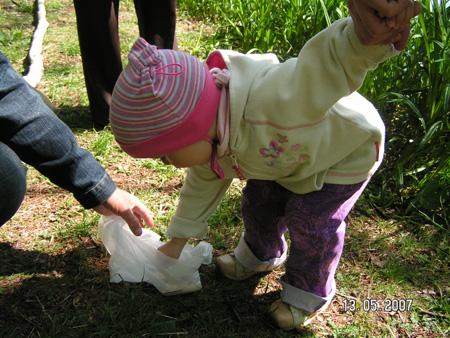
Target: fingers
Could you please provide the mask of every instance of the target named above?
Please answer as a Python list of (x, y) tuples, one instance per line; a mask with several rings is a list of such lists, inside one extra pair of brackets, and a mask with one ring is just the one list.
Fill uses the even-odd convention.
[(151, 227), (155, 225), (152, 217), (152, 213), (148, 209), (139, 199), (132, 195), (125, 192), (129, 197), (131, 205), (125, 210), (125, 212), (120, 215), (128, 224), (130, 228), (133, 233), (138, 236), (142, 234), (142, 228), (145, 223)]
[(377, 14), (377, 11), (363, 0), (349, 0), (349, 9), (352, 17), (355, 23), (355, 31), (362, 44), (369, 45), (374, 45), (386, 43), (389, 43), (392, 36), (392, 29), (388, 27), (384, 18)]
[(104, 215), (113, 214), (117, 215), (123, 218), (129, 226), (130, 230), (137, 236), (141, 235), (142, 229), (144, 223), (154, 227), (152, 215), (148, 208), (137, 198), (131, 194), (120, 189), (116, 189), (110, 197), (101, 205), (93, 209)]
[(410, 21), (411, 19), (419, 14), (421, 9), (420, 3), (413, 1), (415, 2), (411, 2), (409, 6), (405, 8), (405, 10), (395, 16), (386, 18), (386, 22), (388, 27), (392, 29), (397, 29), (402, 27), (409, 26)]
[(129, 196), (132, 201), (132, 206), (131, 208), (136, 217), (140, 219), (142, 224), (146, 224), (152, 227), (154, 226), (153, 215), (145, 205), (136, 197), (130, 194), (129, 195)]
[(379, 44), (390, 43), (389, 41), (392, 37), (392, 32), (385, 24), (382, 19), (372, 13), (370, 14), (366, 11), (360, 12), (355, 8), (353, 12), (351, 10), (352, 17), (355, 24), (355, 31), (358, 37), (362, 44), (367, 45), (375, 45)]
[(406, 47), (408, 39), (410, 34), (410, 31), (409, 26), (408, 28), (404, 30), (400, 33), (398, 34), (400, 35), (397, 41), (393, 42), (395, 49), (399, 50), (399, 51), (404, 49)]
[(421, 7), (419, 2), (411, 0), (398, 0), (394, 1), (378, 0), (349, 0), (348, 4), (350, 13), (355, 23), (355, 31), (362, 44), (369, 45), (387, 44), (393, 43), (396, 49), (404, 49), (409, 36), (410, 19), (419, 14)]
[(155, 226), (154, 225), (153, 216), (148, 210), (148, 209), (139, 202), (133, 209), (134, 214), (138, 217), (143, 220), (143, 223), (148, 225), (151, 227)]
[(421, 3), (416, 1), (414, 3), (414, 15), (413, 15), (414, 17), (420, 14), (421, 10), (422, 6), (421, 8)]
[(129, 209), (119, 215), (125, 220), (133, 234), (139, 237), (142, 233), (142, 224), (139, 218)]
[(402, 13), (409, 8), (414, 6), (415, 1), (411, 0), (397, 0), (393, 1), (379, 0), (355, 0), (358, 2), (362, 2), (374, 9), (380, 17), (384, 18), (388, 17), (394, 17)]

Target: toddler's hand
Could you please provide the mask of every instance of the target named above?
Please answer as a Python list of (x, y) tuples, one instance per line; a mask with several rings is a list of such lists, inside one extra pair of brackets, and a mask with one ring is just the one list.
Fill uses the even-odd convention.
[(391, 43), (393, 44), (396, 50), (400, 51), (404, 49), (406, 47), (407, 43), (410, 33), (410, 27), (408, 26), (406, 27), (405, 27), (397, 33), (396, 37), (392, 39)]
[[(377, 12), (377, 14), (380, 18), (384, 18), (388, 27), (392, 29), (395, 29), (408, 26), (409, 27), (411, 19), (419, 14), (421, 9), (421, 5), (418, 1), (408, 0), (404, 9), (404, 10), (393, 15), (384, 14), (381, 12)], [(388, 2), (392, 2), (390, 1), (388, 0)]]
[(361, 42), (366, 45), (376, 45), (393, 43), (395, 48), (399, 50), (403, 49), (406, 45), (409, 36), (410, 26), (410, 20), (419, 14), (420, 10), (420, 5), (417, 1), (409, 0), (398, 0), (394, 1), (386, 0), (349, 0), (348, 4), (350, 13), (354, 21), (356, 33)]
[(186, 238), (174, 238), (169, 241), (158, 248), (158, 250), (165, 254), (166, 255), (173, 258), (178, 259), (188, 239)]

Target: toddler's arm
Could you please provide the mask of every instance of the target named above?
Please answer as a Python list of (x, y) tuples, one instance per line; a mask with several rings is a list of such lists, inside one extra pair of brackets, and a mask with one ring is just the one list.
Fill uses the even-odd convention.
[(180, 197), (176, 212), (172, 218), (167, 232), (171, 240), (159, 248), (159, 250), (169, 256), (175, 258), (179, 257), (188, 239), (192, 237), (200, 238), (207, 232), (207, 221), (209, 217), (214, 211), (231, 183), (232, 179), (219, 180), (206, 164), (205, 166), (192, 167), (188, 169), (186, 178), (180, 193)]
[(378, 64), (390, 57), (397, 54), (392, 45), (370, 46), (363, 45), (356, 35), (352, 18), (346, 18), (337, 21), (317, 34), (307, 42), (301, 50), (297, 58), (290, 59), (281, 64), (269, 68), (257, 74), (253, 81), (247, 104), (246, 118), (252, 113), (266, 112), (266, 119), (281, 122), (279, 118), (283, 118), (282, 125), (288, 127), (314, 124), (323, 119), (328, 110), (339, 100), (357, 90), (362, 84), (368, 71), (375, 68)]

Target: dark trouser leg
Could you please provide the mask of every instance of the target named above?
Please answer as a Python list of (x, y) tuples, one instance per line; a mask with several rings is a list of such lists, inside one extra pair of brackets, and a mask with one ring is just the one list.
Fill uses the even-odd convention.
[(334, 276), (343, 250), (345, 230), (345, 219), (367, 184), (363, 183), (349, 185), (339, 185), (325, 184), (321, 190), (302, 195), (296, 194), (292, 195), (286, 205), (286, 220), (290, 235), (291, 243), (289, 257), (286, 263), (286, 274), (282, 278), (284, 285), (282, 297), (283, 301), (297, 307), (312, 310), (301, 304), (306, 301), (311, 306), (315, 295), (318, 301), (317, 308), (322, 301), (319, 297), (326, 298), (334, 295)]
[(16, 212), (19, 208), (25, 195), (26, 189), (26, 168), (14, 152), (7, 146), (3, 143), (0, 142), (0, 220), (0, 226), (7, 222)]
[(140, 36), (147, 40), (149, 43), (153, 44), (162, 49), (172, 49), (174, 46), (174, 42), (176, 22), (176, 0), (134, 0), (135, 7), (138, 20)]
[(122, 68), (118, 30), (118, 12), (119, 0), (74, 0), (75, 9), (77, 20), (77, 26), (85, 80), (90, 106), (93, 121), (96, 128), (101, 129), (107, 125), (109, 121), (109, 108), (113, 88)]
[(284, 215), (285, 209), (285, 205), (289, 192), (278, 184), (273, 181), (255, 180), (249, 180), (243, 191), (242, 204), (242, 212), (245, 229), (244, 239), (247, 244), (253, 253), (259, 260), (264, 261), (274, 258), (280, 257), (286, 250), (286, 246), (283, 235), (287, 229), (286, 225), (280, 221)]

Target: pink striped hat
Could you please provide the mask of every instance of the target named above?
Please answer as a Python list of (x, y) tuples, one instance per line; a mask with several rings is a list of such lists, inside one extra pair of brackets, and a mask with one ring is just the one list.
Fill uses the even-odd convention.
[(161, 156), (202, 140), (208, 140), (208, 131), (215, 119), (220, 96), (220, 91), (215, 84), (207, 66), (194, 57), (184, 53), (172, 50), (158, 50), (155, 46), (148, 44), (144, 39), (140, 38), (134, 44), (128, 57), (129, 63), (119, 77), (114, 88), (110, 108), (110, 118), (112, 130), (116, 140), (123, 150), (132, 156), (137, 158)]

